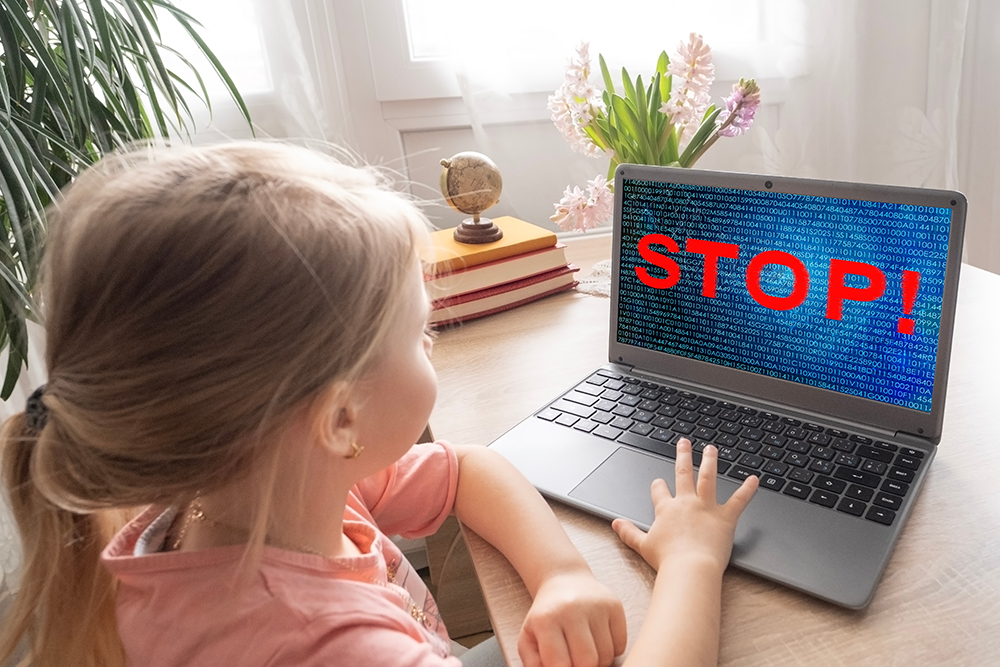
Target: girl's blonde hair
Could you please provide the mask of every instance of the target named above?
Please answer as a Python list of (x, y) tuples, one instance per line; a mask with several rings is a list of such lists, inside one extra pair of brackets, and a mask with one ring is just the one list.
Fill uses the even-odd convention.
[[(277, 460), (272, 433), (293, 409), (335, 381), (354, 382), (375, 364), (415, 263), (415, 242), (426, 232), (426, 218), (373, 169), (347, 166), (314, 151), (273, 143), (235, 143), (204, 148), (140, 149), (107, 159), (80, 176), (50, 214), (42, 274), (49, 379), (43, 398), (49, 418), (41, 431), (31, 431), (22, 412), (3, 424), (3, 477), (23, 541), (26, 562), (20, 590), (0, 638), (1, 664), (27, 636), (33, 665), (123, 665), (121, 644), (114, 627), (114, 583), (98, 559), (116, 523), (110, 510), (152, 504), (172, 505), (233, 482)], [(263, 541), (260, 518), (254, 536)]]

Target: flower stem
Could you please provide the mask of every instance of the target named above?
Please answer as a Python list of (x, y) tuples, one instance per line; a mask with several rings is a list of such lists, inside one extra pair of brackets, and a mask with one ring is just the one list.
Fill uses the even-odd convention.
[(696, 162), (719, 138), (722, 131), (732, 124), (738, 111), (742, 108), (744, 103), (741, 99), (737, 104), (732, 113), (730, 113), (724, 122), (717, 128), (706, 142), (698, 149), (685, 166), (689, 168), (693, 166)]

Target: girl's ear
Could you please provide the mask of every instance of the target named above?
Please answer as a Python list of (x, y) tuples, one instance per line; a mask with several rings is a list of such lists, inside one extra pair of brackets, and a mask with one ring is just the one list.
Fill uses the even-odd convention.
[(352, 398), (352, 394), (345, 383), (334, 383), (316, 396), (308, 412), (308, 417), (312, 425), (311, 431), (315, 445), (337, 457), (349, 457), (352, 452), (352, 444), (356, 439), (358, 407)]

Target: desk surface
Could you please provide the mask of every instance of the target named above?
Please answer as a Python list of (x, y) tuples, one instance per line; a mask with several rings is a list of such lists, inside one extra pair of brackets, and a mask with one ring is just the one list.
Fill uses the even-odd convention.
[[(1000, 276), (965, 265), (962, 271), (943, 436), (937, 456), (870, 607), (860, 612), (844, 610), (730, 567), (724, 579), (720, 665), (983, 665), (1000, 657), (1000, 440), (983, 426), (998, 412), (1000, 369)], [(609, 300), (570, 292), (443, 332), (435, 348), (435, 361), (440, 379), (438, 405), (432, 418), (436, 434), (454, 442), (485, 445), (607, 360)], [(627, 612), (630, 644), (637, 635), (651, 594), (654, 572), (615, 537), (608, 522), (553, 501), (553, 510), (597, 577), (621, 597)], [(521, 665), (516, 648), (517, 636), (531, 598), (506, 558), (469, 530), (465, 531), (496, 634), (511, 665)], [(587, 273), (592, 263), (610, 256), (609, 236), (571, 240), (569, 257)]]

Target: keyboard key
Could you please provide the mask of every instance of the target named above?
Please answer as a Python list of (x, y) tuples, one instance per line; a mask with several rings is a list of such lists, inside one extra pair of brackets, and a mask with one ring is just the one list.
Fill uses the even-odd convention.
[(696, 428), (694, 424), (683, 422), (677, 421), (672, 428), (677, 432), (686, 435), (690, 435)]
[(820, 459), (813, 459), (809, 467), (810, 470), (824, 474), (830, 473), (833, 469), (834, 465), (832, 462)]
[(598, 396), (605, 390), (601, 387), (585, 382), (575, 388), (575, 391), (593, 396)]
[(768, 412), (761, 412), (757, 414), (763, 419), (769, 421), (776, 421), (780, 418), (778, 415)]
[(862, 516), (863, 513), (866, 506), (864, 502), (857, 500), (844, 497), (837, 506), (837, 510), (858, 517)]
[(894, 465), (911, 470), (918, 470), (920, 463), (920, 459), (919, 459), (901, 454), (899, 454), (894, 461)]
[(662, 395), (662, 393), (656, 390), (651, 389), (647, 389), (639, 395), (644, 399), (655, 400), (659, 399)]
[(785, 480), (781, 479), (780, 477), (776, 477), (772, 475), (766, 474), (760, 478), (760, 487), (774, 491), (780, 491), (785, 484)]
[(538, 413), (538, 418), (548, 421), (553, 421), (560, 416), (561, 413), (551, 408), (547, 408)]
[(678, 438), (671, 430), (660, 428), (656, 428), (649, 436), (657, 440), (674, 444)]
[(870, 500), (874, 494), (874, 490), (870, 488), (854, 484), (852, 484), (847, 489), (845, 493), (846, 497), (866, 502)]
[(725, 410), (718, 415), (722, 420), (730, 422), (737, 422), (741, 417), (740, 413), (735, 410), (729, 409)]
[(840, 438), (834, 438), (831, 444), (832, 447), (836, 449), (848, 453), (852, 453), (856, 445), (847, 440)]
[(847, 438), (848, 434), (845, 432), (837, 429), (831, 428), (827, 428), (825, 432), (829, 435), (836, 438)]
[(625, 376), (623, 376), (622, 379), (625, 382), (631, 385), (638, 385), (642, 382), (639, 379), (631, 377)]
[(835, 506), (837, 499), (837, 495), (820, 489), (815, 489), (808, 501), (825, 507), (832, 508)]
[(697, 424), (704, 427), (709, 429), (713, 429), (717, 428), (722, 422), (716, 417), (709, 416), (705, 416), (698, 420)]
[(638, 410), (631, 415), (631, 417), (633, 420), (644, 423), (647, 423), (651, 421), (655, 418), (654, 414), (650, 412), (642, 410)]
[(736, 445), (739, 441), (738, 437), (728, 433), (724, 433), (719, 435), (715, 439), (715, 444), (722, 446), (732, 446)]
[(607, 412), (599, 411), (592, 414), (589, 418), (600, 423), (605, 424), (609, 423), (614, 417), (611, 413)]
[(572, 414), (582, 418), (590, 418), (596, 411), (595, 409), (562, 399), (560, 399), (553, 403), (550, 407), (559, 411)]
[(899, 496), (905, 496), (909, 488), (909, 484), (893, 480), (887, 479), (882, 482), (881, 489)]
[(644, 436), (649, 434), (656, 429), (649, 424), (643, 423), (638, 423), (633, 425), (630, 431)]
[(610, 390), (620, 390), (626, 384), (618, 380), (608, 380), (604, 385), (604, 387)]
[(797, 440), (793, 440), (786, 443), (786, 449), (792, 451), (804, 454), (807, 454), (811, 450), (812, 446), (806, 443)]
[(814, 458), (822, 459), (828, 461), (833, 459), (836, 453), (831, 447), (818, 446), (812, 449), (811, 454)]
[(763, 471), (775, 475), (779, 475), (783, 476), (788, 470), (788, 465), (774, 461), (769, 461), (763, 465)]
[(675, 406), (669, 405), (665, 405), (656, 410), (657, 414), (669, 417), (676, 417), (680, 413), (680, 409)]
[(888, 479), (895, 481), (900, 481), (909, 484), (913, 482), (915, 476), (913, 471), (895, 467), (890, 469), (887, 475)]
[(605, 369), (600, 369), (596, 371), (597, 375), (618, 380), (622, 378), (622, 375)]
[(688, 409), (684, 409), (682, 407), (681, 411), (677, 414), (677, 418), (682, 421), (693, 423), (697, 422), (700, 418), (698, 413), (696, 411)]
[(785, 495), (789, 495), (801, 499), (806, 499), (810, 493), (810, 488), (795, 482), (790, 482), (785, 488), (783, 492)]
[(761, 446), (760, 443), (755, 442), (751, 440), (741, 440), (737, 446), (739, 450), (751, 453), (755, 453), (760, 450)]
[(809, 434), (807, 431), (802, 428), (796, 427), (788, 430), (785, 434), (787, 437), (796, 440), (803, 440), (807, 438)]
[(823, 427), (817, 424), (807, 422), (803, 424), (803, 428), (809, 431), (820, 432), (824, 431)]
[(697, 398), (696, 394), (686, 391), (679, 391), (678, 394), (681, 397), (685, 399), (693, 400)]
[(555, 422), (561, 425), (568, 426), (573, 426), (580, 418), (574, 415), (566, 413), (568, 414), (563, 414), (558, 417)]
[(670, 428), (673, 424), (675, 420), (663, 415), (661, 415), (654, 418), (651, 422), (654, 426), (662, 428)]
[(906, 456), (920, 459), (924, 458), (925, 454), (923, 451), (912, 448), (904, 447), (900, 449), (900, 454)]
[[(649, 400), (641, 400), (637, 407), (642, 410), (656, 413), (661, 407), (657, 401)], [(666, 406), (665, 409), (673, 411), (676, 413), (677, 409), (671, 406)]]
[(878, 486), (881, 480), (877, 475), (841, 466), (837, 468), (833, 476), (838, 479), (874, 488)]
[(725, 474), (732, 464), (726, 461), (717, 461), (717, 470), (719, 475)]
[(845, 466), (855, 468), (859, 465), (860, 459), (857, 455), (842, 453), (836, 457), (835, 462), (836, 464)]
[(877, 505), (896, 511), (900, 510), (903, 500), (901, 497), (891, 494), (881, 492), (876, 494), (873, 502)]
[(715, 438), (716, 432), (708, 428), (702, 426), (697, 428), (696, 428), (692, 435), (694, 438), (707, 440), (711, 440)]
[(756, 469), (756, 468), (760, 468), (764, 460), (762, 457), (750, 453), (742, 455), (744, 456), (738, 461), (741, 465)]
[(621, 417), (629, 417), (636, 411), (635, 408), (630, 407), (625, 405), (617, 405), (611, 412), (615, 415)]
[(721, 426), (720, 430), (726, 433), (734, 435), (738, 435), (744, 428), (737, 423), (726, 423)]
[(725, 410), (735, 410), (737, 406), (734, 404), (724, 401), (718, 401), (717, 404), (719, 407)]
[(867, 460), (862, 467), (862, 470), (879, 475), (884, 474), (888, 467), (887, 464), (879, 461), (871, 460)]
[(602, 392), (601, 397), (610, 401), (617, 401), (624, 395), (621, 391), (606, 389)]
[(714, 417), (718, 415), (721, 410), (718, 406), (705, 404), (698, 411), (702, 414)]
[(788, 474), (789, 479), (806, 484), (810, 482), (814, 476), (814, 473), (801, 469), (796, 468), (791, 470)]
[(757, 475), (758, 477), (760, 473), (755, 470), (738, 465), (735, 465), (728, 471), (727, 476), (735, 479), (743, 480), (752, 475)]
[(876, 441), (873, 446), (880, 448), (885, 449), (892, 452), (896, 452), (898, 450), (898, 446), (892, 443), (881, 441)]
[(795, 452), (790, 452), (785, 456), (784, 461), (789, 464), (798, 467), (804, 467), (808, 464), (809, 460), (806, 455)]
[(593, 431), (599, 424), (591, 420), (581, 419), (575, 424), (573, 428), (580, 431), (589, 432)]
[(596, 397), (576, 391), (571, 391), (563, 397), (563, 399), (569, 401), (589, 407), (593, 406), (598, 400)]
[(738, 460), (742, 454), (736, 450), (729, 447), (720, 447), (718, 452), (718, 456), (720, 460), (724, 460), (732, 462)]
[(595, 374), (588, 378), (587, 378), (586, 382), (597, 386), (601, 386), (609, 379), (605, 377), (598, 374)]
[(893, 459), (892, 454), (888, 451), (868, 446), (858, 446), (856, 453), (862, 457), (886, 463), (891, 463)]
[(608, 425), (602, 425), (593, 430), (593, 434), (612, 440), (618, 438), (623, 432), (622, 430)]
[(630, 419), (623, 417), (619, 416), (614, 419), (610, 422), (610, 426), (624, 430), (628, 430), (633, 426), (634, 422)]
[(592, 405), (596, 409), (602, 411), (609, 412), (616, 407), (616, 403), (612, 400), (605, 399), (601, 399)]
[(778, 433), (768, 433), (761, 441), (763, 444), (770, 445), (777, 447), (783, 446), (786, 441), (786, 437), (776, 434)]
[(643, 401), (636, 396), (625, 395), (619, 402), (620, 405), (625, 405), (633, 408), (638, 406)]
[(829, 491), (836, 494), (842, 493), (846, 488), (847, 484), (843, 481), (820, 475), (813, 481), (812, 486)]
[(763, 422), (758, 416), (747, 415), (742, 418), (739, 423), (745, 426), (753, 427), (757, 427)]
[(763, 439), (764, 433), (761, 429), (753, 428), (746, 428), (739, 434), (743, 438), (753, 440), (758, 440)]
[(862, 444), (869, 445), (873, 444), (872, 439), (864, 436), (858, 435), (851, 435), (849, 439), (854, 442)]
[(801, 425), (801, 421), (793, 418), (787, 417), (783, 417), (781, 420), (782, 423), (790, 426), (797, 427)]
[(741, 406), (736, 408), (738, 412), (748, 415), (755, 415), (758, 413), (755, 409), (745, 406)]
[(827, 445), (831, 440), (830, 436), (823, 433), (815, 433), (808, 438), (808, 442), (815, 444), (822, 445)]
[(769, 458), (776, 461), (780, 461), (785, 454), (784, 450), (774, 446), (768, 445), (760, 452), (762, 456)]
[(642, 388), (638, 386), (631, 385), (627, 385), (620, 390), (626, 394), (634, 397), (638, 395), (642, 392)]
[(891, 525), (895, 517), (895, 513), (891, 510), (875, 506), (872, 506), (868, 511), (864, 518), (886, 525)]
[(690, 410), (696, 412), (700, 409), (701, 405), (695, 401), (689, 399), (682, 401), (678, 404), (681, 409), (686, 410)]
[(698, 396), (696, 400), (702, 403), (710, 405), (716, 403), (715, 399), (709, 397), (703, 396)]

